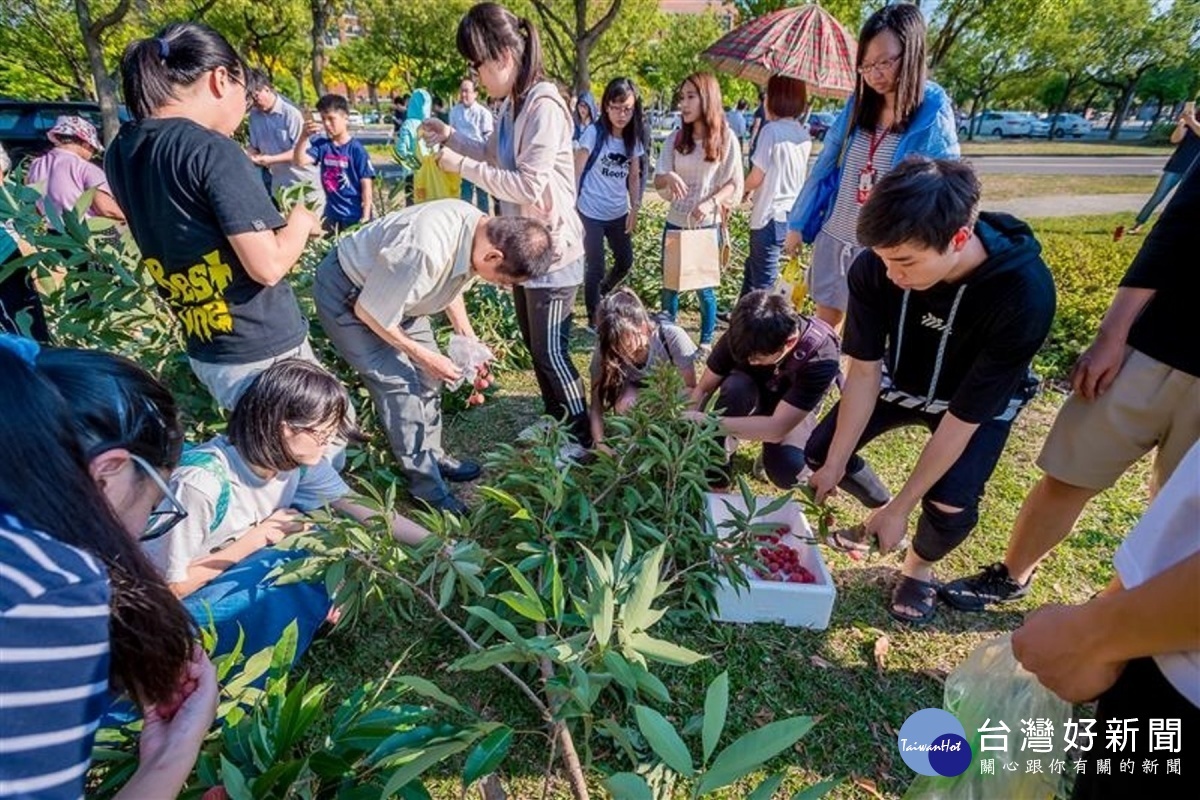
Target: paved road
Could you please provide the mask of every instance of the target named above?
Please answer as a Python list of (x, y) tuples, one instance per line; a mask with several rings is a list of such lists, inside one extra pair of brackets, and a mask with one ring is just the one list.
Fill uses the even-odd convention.
[(1157, 175), (1167, 160), (1167, 156), (966, 156), (982, 174), (1059, 174), (1082, 175)]
[(1101, 215), (1119, 213), (1134, 213), (1141, 209), (1147, 198), (1146, 194), (1104, 194), (1102, 195), (1054, 195), (1012, 199), (984, 203), (985, 210), (1009, 213), (1021, 218), (1058, 217), (1082, 215)]

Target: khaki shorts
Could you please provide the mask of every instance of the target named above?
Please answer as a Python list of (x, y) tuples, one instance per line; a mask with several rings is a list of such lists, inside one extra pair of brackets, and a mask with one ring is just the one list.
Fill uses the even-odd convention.
[(1059, 412), (1038, 459), (1038, 465), (1049, 476), (1073, 486), (1100, 491), (1110, 487), (1133, 463), (1155, 448), (1154, 477), (1156, 489), (1163, 485), (1191, 447), (1200, 437), (1200, 379), (1166, 365), (1132, 348), (1112, 386), (1097, 400), (1089, 402), (1072, 393)]

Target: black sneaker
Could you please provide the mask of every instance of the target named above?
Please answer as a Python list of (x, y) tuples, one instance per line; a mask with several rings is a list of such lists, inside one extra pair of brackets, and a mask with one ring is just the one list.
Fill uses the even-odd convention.
[(943, 584), (939, 590), (939, 594), (943, 600), (951, 606), (962, 611), (984, 611), (988, 606), (1018, 600), (1027, 595), (1032, 582), (1032, 578), (1024, 584), (1020, 584), (1011, 577), (1005, 564), (999, 562), (983, 567), (979, 573)]
[(469, 515), (470, 511), (468, 506), (460, 499), (450, 493), (446, 493), (441, 499), (435, 501), (426, 499), (417, 498), (434, 512), (448, 512), (464, 519)]
[(439, 470), (443, 479), (454, 482), (466, 482), (474, 480), (480, 476), (483, 468), (476, 462), (468, 460), (460, 460), (450, 456), (444, 456), (438, 463)]

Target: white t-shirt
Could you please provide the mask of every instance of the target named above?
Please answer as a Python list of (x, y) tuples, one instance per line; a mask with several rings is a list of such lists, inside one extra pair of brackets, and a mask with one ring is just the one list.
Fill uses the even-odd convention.
[(749, 225), (752, 230), (757, 230), (774, 221), (785, 221), (806, 178), (808, 161), (811, 150), (811, 142), (807, 129), (797, 121), (789, 118), (771, 121), (759, 130), (756, 148), (751, 158), (751, 164), (760, 168), (764, 173), (763, 182), (755, 193)]
[[(629, 209), (628, 179), (632, 161), (643, 156), (645, 151), (641, 143), (636, 141), (632, 159), (627, 156), (625, 144), (622, 138), (608, 135), (602, 145), (602, 150), (585, 176), (579, 192), (577, 207), (581, 214), (595, 220), (608, 221), (616, 219), (628, 213)], [(590, 153), (596, 145), (597, 129), (595, 125), (588, 125), (575, 145), (577, 149)]]
[[(1115, 554), (1114, 563), (1122, 583), (1128, 589), (1144, 583), (1200, 550), (1200, 442), (1194, 444), (1150, 506)], [(1200, 708), (1200, 651), (1188, 651), (1153, 656), (1157, 665), (1172, 686), (1196, 706)]]
[(269, 479), (259, 478), (223, 435), (185, 453), (170, 482), (172, 490), (189, 514), (165, 535), (144, 544), (145, 552), (169, 584), (185, 581), (191, 561), (223, 548), (278, 510), (293, 508), (307, 513), (348, 494), (349, 488), (326, 459), (312, 467), (303, 467), (280, 473)]
[(449, 123), (459, 134), (475, 142), (484, 143), (493, 133), (495, 120), (491, 112), (483, 105), (477, 102), (468, 107), (460, 103), (452, 106), (449, 117)]

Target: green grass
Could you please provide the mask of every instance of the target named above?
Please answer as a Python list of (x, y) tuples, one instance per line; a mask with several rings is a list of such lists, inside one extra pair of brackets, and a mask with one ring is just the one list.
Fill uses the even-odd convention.
[[(1136, 142), (1116, 142), (1085, 140), (1062, 140), (1028, 139), (960, 141), (963, 156), (1022, 156), (1026, 155), (1049, 156), (1168, 156), (1173, 152), (1173, 147)], [(823, 146), (822, 142), (815, 142), (813, 153), (818, 154)]]
[[(821, 718), (811, 734), (792, 751), (770, 765), (785, 772), (788, 792), (830, 777), (846, 778), (831, 798), (900, 797), (914, 776), (898, 758), (894, 733), (909, 714), (921, 708), (941, 705), (942, 678), (982, 641), (1016, 628), (1024, 614), (1046, 602), (1082, 603), (1112, 577), (1111, 554), (1146, 505), (1148, 468), (1143, 461), (1088, 507), (1075, 532), (1042, 566), (1029, 598), (994, 614), (966, 615), (940, 607), (933, 624), (920, 630), (901, 626), (886, 615), (887, 585), (899, 564), (899, 556), (879, 557), (862, 563), (822, 550), (837, 582), (838, 599), (827, 631), (789, 629), (774, 625), (737, 626), (696, 621), (657, 633), (711, 656), (690, 669), (666, 669), (660, 673), (675, 699), (677, 724), (702, 709), (704, 686), (724, 669), (731, 677), (730, 719), (725, 741), (774, 719), (802, 713)], [(463, 652), (456, 640), (430, 617), (420, 616), (399, 627), (383, 619), (363, 619), (355, 629), (336, 632), (315, 645), (301, 664), (317, 679), (332, 682), (335, 696), (384, 673), (395, 659), (403, 658), (401, 671), (429, 677), (487, 717), (504, 720), (521, 731), (503, 776), (512, 798), (538, 797), (548, 748), (537, 721), (504, 681), (493, 675), (447, 673), (446, 665)], [(937, 569), (942, 578), (960, 576), (1002, 557), (1008, 534), (1024, 495), (1040, 475), (1034, 461), (1063, 396), (1047, 392), (1020, 417), (982, 503), (978, 530)], [(531, 372), (511, 372), (501, 377), (501, 391), (486, 404), (448, 419), (445, 436), (448, 449), (458, 455), (482, 456), (491, 442), (508, 441), (541, 407)], [(901, 430), (870, 446), (867, 457), (891, 487), (899, 487), (914, 464), (927, 436)], [(1036, 221), (1035, 227), (1049, 236), (1100, 237), (1112, 230), (1112, 217)], [(771, 487), (750, 477), (755, 446), (744, 446), (737, 457), (737, 471), (749, 477), (759, 494), (773, 494)], [(459, 798), (458, 781), (451, 776), (427, 781), (434, 798)], [(577, 333), (571, 353), (580, 369), (586, 365), (591, 340)], [(841, 521), (858, 521), (865, 512), (844, 500), (834, 500)], [(874, 647), (882, 636), (890, 640), (886, 660), (876, 664)], [(745, 797), (750, 783), (717, 795), (726, 798)], [(557, 781), (551, 797), (570, 797), (564, 781)], [(1093, 287), (1108, 297), (1112, 285)], [(590, 776), (598, 789), (600, 775)]]
[(1159, 179), (1158, 175), (1097, 175), (984, 173), (980, 175), (984, 202), (1043, 196), (1115, 194), (1150, 194)]

